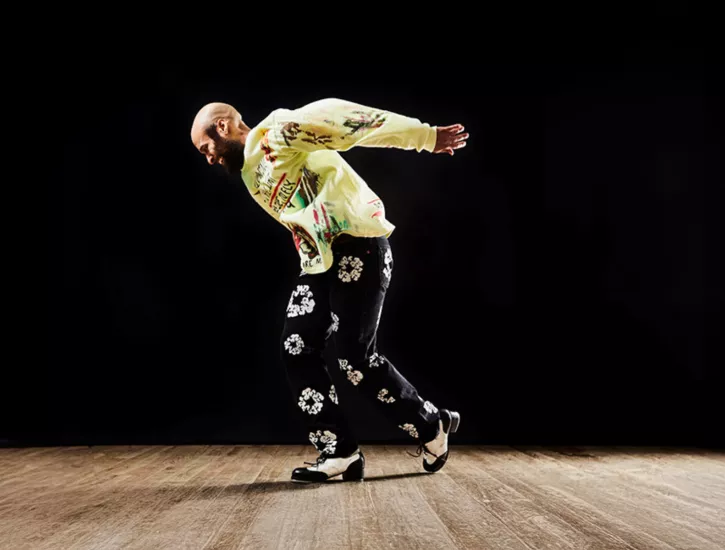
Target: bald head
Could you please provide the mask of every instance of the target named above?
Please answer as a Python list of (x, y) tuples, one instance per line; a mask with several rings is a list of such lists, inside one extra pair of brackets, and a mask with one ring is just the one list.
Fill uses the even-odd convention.
[(192, 125), (191, 134), (192, 141), (197, 145), (200, 137), (209, 130), (216, 126), (220, 120), (226, 120), (236, 127), (242, 121), (240, 113), (232, 106), (225, 103), (215, 102), (206, 105), (200, 109), (195, 118)]
[(191, 130), (191, 139), (194, 145), (201, 153), (205, 155), (209, 164), (219, 163), (232, 173), (243, 166), (243, 157), (244, 145), (250, 129), (243, 121), (239, 112), (231, 105), (219, 102), (214, 102), (206, 105), (200, 109), (194, 119)]

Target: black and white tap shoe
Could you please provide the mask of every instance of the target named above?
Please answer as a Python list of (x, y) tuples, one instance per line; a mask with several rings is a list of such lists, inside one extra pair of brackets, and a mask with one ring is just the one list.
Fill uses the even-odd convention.
[(321, 454), (315, 462), (304, 462), (310, 467), (300, 467), (293, 470), (291, 478), (293, 482), (305, 483), (316, 482), (324, 482), (341, 474), (344, 481), (363, 481), (364, 477), (365, 458), (361, 450), (358, 449), (347, 457), (331, 457), (327, 455)]
[(417, 457), (424, 452), (423, 468), (427, 471), (432, 473), (440, 470), (445, 464), (449, 458), (450, 450), (448, 446), (448, 439), (450, 434), (456, 432), (460, 423), (460, 413), (444, 409), (440, 409), (440, 416), (437, 435), (433, 440), (425, 443), (421, 442), (419, 446), (416, 454), (407, 453)]

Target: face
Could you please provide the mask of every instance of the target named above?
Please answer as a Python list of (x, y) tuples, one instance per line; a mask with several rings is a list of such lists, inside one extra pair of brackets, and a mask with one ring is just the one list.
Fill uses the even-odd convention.
[(224, 121), (220, 121), (221, 123), (207, 129), (204, 136), (200, 140), (198, 148), (200, 152), (206, 156), (207, 161), (210, 165), (219, 164), (230, 174), (234, 174), (240, 172), (244, 165), (244, 145), (237, 135), (233, 132), (229, 132), (230, 126)]

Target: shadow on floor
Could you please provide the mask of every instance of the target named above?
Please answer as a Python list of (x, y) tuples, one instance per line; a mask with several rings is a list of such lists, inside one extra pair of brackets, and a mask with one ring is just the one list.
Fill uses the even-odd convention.
[[(329, 485), (333, 483), (349, 483), (353, 484), (361, 482), (345, 482), (339, 478), (335, 478), (327, 482), (319, 483), (298, 483), (286, 481), (281, 481), (250, 483), (245, 491), (249, 493), (272, 492), (318, 487), (325, 484)], [(387, 481), (399, 479), (433, 475), (427, 472), (414, 472), (410, 473), (406, 473), (375, 476), (366, 476), (363, 483), (372, 482)], [(239, 487), (247, 487), (246, 485)]]
[(254, 498), (273, 493), (310, 489), (318, 489), (340, 483), (348, 483), (351, 487), (360, 486), (364, 483), (387, 481), (420, 476), (435, 475), (425, 472), (413, 472), (376, 476), (367, 476), (363, 482), (344, 482), (339, 477), (323, 483), (296, 483), (289, 480), (269, 481), (256, 481), (226, 485), (204, 485), (189, 483), (181, 486), (145, 487), (123, 487), (100, 493), (95, 488), (64, 490), (62, 496), (56, 493), (52, 498), (37, 500), (31, 507), (15, 506), (17, 517), (33, 517), (45, 514), (46, 504), (56, 506), (58, 497), (70, 502), (84, 502), (84, 505), (59, 518), (60, 522), (73, 522), (81, 520), (87, 515), (97, 513), (100, 508), (106, 513), (113, 513), (127, 506), (129, 501), (142, 501), (155, 502), (156, 510), (169, 509), (180, 503), (203, 500), (235, 499), (246, 497)]

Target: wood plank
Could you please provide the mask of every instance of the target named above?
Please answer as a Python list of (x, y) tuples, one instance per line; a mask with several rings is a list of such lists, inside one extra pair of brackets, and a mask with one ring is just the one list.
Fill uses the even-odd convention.
[(416, 487), (416, 480), (426, 474), (407, 460), (408, 456), (403, 450), (410, 447), (380, 445), (382, 446), (366, 446), (364, 450), (368, 458), (368, 471), (367, 482), (370, 500), (377, 506), (378, 540), (387, 547), (408, 549), (431, 548), (452, 549), (457, 547), (453, 538)]
[[(629, 475), (626, 470), (619, 465), (621, 459), (615, 459), (614, 466), (595, 454), (593, 459), (568, 461), (572, 465), (594, 477), (606, 477), (606, 484), (610, 491), (618, 490), (634, 502), (640, 502), (665, 521), (680, 525), (682, 529), (710, 542), (720, 548), (725, 547), (725, 521), (719, 510), (702, 501), (652, 483), (643, 476)], [(544, 449), (541, 454), (555, 460), (566, 460), (560, 453)], [(677, 460), (676, 456), (669, 460)], [(604, 456), (610, 456), (605, 451)]]
[[(9, 539), (30, 544), (53, 536), (68, 526), (63, 516), (71, 510), (81, 507), (89, 508), (89, 496), (94, 493), (105, 495), (114, 484), (123, 486), (125, 479), (122, 474), (108, 483), (95, 475), (95, 460), (90, 460), (87, 450), (85, 462), (76, 449), (67, 451), (67, 457), (57, 456), (47, 467), (47, 471), (39, 470), (28, 472), (28, 479), (25, 485), (21, 483), (13, 493), (3, 500), (0, 510), (0, 520), (15, 526), (8, 534)], [(144, 463), (141, 459), (115, 461), (118, 473), (129, 472), (141, 467)], [(163, 448), (145, 449), (146, 453), (156, 453), (163, 452)], [(86, 482), (87, 488), (75, 490)], [(109, 465), (100, 469), (109, 469)], [(58, 453), (65, 454), (62, 449)], [(109, 453), (113, 456), (117, 453)]]
[[(105, 483), (105, 475), (111, 470), (119, 468), (119, 462), (126, 462), (130, 472), (144, 464), (136, 459), (141, 456), (163, 452), (164, 447), (152, 447), (127, 448), (121, 447), (105, 449), (82, 447), (69, 447), (56, 449), (55, 453), (43, 454), (42, 459), (26, 464), (24, 470), (8, 478), (5, 485), (0, 487), (0, 516), (8, 500), (22, 493), (26, 493), (36, 487), (70, 487), (86, 483)], [(26, 504), (32, 503), (26, 499)], [(40, 499), (44, 498), (41, 492)]]
[[(190, 503), (181, 503), (175, 513), (181, 518), (184, 513), (186, 517), (178, 520), (175, 527), (172, 518), (166, 518), (168, 525), (165, 536), (171, 539), (159, 544), (156, 548), (168, 546), (180, 549), (195, 550), (204, 547), (207, 543), (230, 517), (235, 504), (239, 499), (246, 498), (246, 494), (253, 486), (265, 463), (271, 460), (275, 460), (279, 453), (279, 446), (271, 446), (237, 445), (227, 458), (227, 464), (219, 469)], [(184, 527), (179, 530), (179, 524)]]
[(122, 486), (118, 486), (111, 494), (101, 497), (102, 509), (99, 514), (88, 513), (87, 508), (71, 512), (75, 529), (62, 533), (63, 538), (49, 542), (58, 545), (66, 540), (74, 540), (76, 544), (70, 548), (116, 548), (123, 547), (128, 538), (132, 539), (157, 517), (160, 512), (174, 505), (177, 498), (184, 493), (209, 463), (206, 456), (215, 451), (212, 445), (186, 445), (173, 447), (169, 453), (150, 463), (136, 474), (135, 478), (127, 480)]
[(410, 485), (420, 496), (438, 519), (458, 548), (502, 549), (523, 550), (532, 548), (500, 518), (471, 496), (462, 491), (454, 476), (449, 475), (452, 465), (459, 457), (457, 450), (443, 470), (433, 474), (426, 472), (422, 466), (423, 456), (415, 458), (405, 454), (404, 449), (395, 451), (392, 446), (394, 462), (390, 465), (397, 472), (410, 472)]
[(715, 452), (707, 455), (693, 454), (689, 448), (686, 453), (676, 454), (672, 451), (661, 452), (656, 449), (649, 449), (645, 452), (620, 447), (614, 448), (612, 453), (602, 452), (600, 448), (584, 447), (583, 451), (598, 457), (602, 460), (617, 466), (628, 472), (651, 476), (654, 482), (662, 481), (663, 485), (678, 489), (681, 493), (706, 501), (709, 505), (725, 510), (725, 472), (714, 468), (709, 458), (719, 455)]
[(672, 545), (699, 549), (718, 548), (710, 538), (709, 532), (716, 528), (704, 524), (705, 533), (697, 531), (689, 522), (678, 520), (669, 508), (670, 502), (660, 499), (652, 492), (643, 497), (632, 483), (624, 483), (617, 474), (600, 468), (591, 468), (586, 465), (586, 458), (568, 457), (559, 453), (554, 457), (549, 456), (550, 451), (536, 452), (520, 453), (513, 460), (535, 465), (535, 476), (539, 479), (551, 480), (552, 472), (556, 472), (556, 483), (550, 483), (553, 488), (579, 495), (582, 499), (606, 510), (612, 515), (647, 533), (658, 533), (657, 538), (661, 541)]
[(45, 495), (46, 500), (34, 505), (35, 509), (46, 512), (46, 525), (34, 533), (28, 534), (24, 540), (29, 543), (33, 543), (35, 548), (72, 548), (74, 543), (83, 547), (89, 541), (103, 541), (107, 535), (107, 527), (113, 529), (116, 522), (143, 492), (158, 478), (169, 474), (164, 472), (169, 468), (182, 468), (191, 461), (189, 457), (202, 451), (206, 447), (187, 448), (166, 446), (153, 448), (136, 460), (118, 461), (118, 468), (109, 468), (108, 461), (113, 459), (114, 454), (98, 453), (93, 460), (101, 460), (100, 475), (96, 476), (91, 470), (79, 483), (55, 487)]
[[(113, 530), (113, 534), (100, 548), (162, 548), (166, 547), (183, 548), (201, 548), (227, 518), (229, 507), (247, 489), (261, 467), (260, 462), (271, 454), (255, 446), (213, 446), (196, 458), (194, 467), (186, 470), (169, 479), (161, 480), (154, 486), (152, 491), (143, 494), (144, 499), (148, 498), (148, 502), (137, 502), (136, 507), (126, 512), (128, 520), (117, 525)], [(153, 500), (161, 501), (157, 506)]]
[[(275, 446), (270, 451), (269, 460), (263, 462), (252, 482), (230, 509), (227, 519), (200, 549), (205, 550), (215, 550), (250, 547), (259, 544), (258, 548), (272, 548), (272, 541), (279, 538), (278, 532), (266, 530), (268, 520), (272, 519), (268, 506), (277, 492), (291, 486), (289, 479), (289, 466), (303, 461), (303, 456), (309, 456), (309, 451), (300, 446)], [(261, 516), (261, 528), (255, 532), (253, 527)], [(272, 540), (264, 540), (263, 536), (265, 532)], [(306, 510), (302, 508), (298, 513), (302, 513)], [(284, 485), (278, 482), (285, 480)], [(281, 526), (278, 521), (277, 527)]]
[(0, 481), (0, 500), (13, 492), (18, 482), (24, 487), (35, 473), (48, 478), (59, 475), (67, 471), (70, 475), (74, 473), (66, 468), (71, 464), (87, 456), (88, 452), (87, 447), (61, 447), (44, 449), (36, 454), (30, 454), (19, 456), (15, 461), (15, 467), (8, 466)]
[(364, 493), (359, 483), (355, 484), (344, 483), (338, 479), (326, 484), (291, 484), (290, 479), (292, 470), (296, 467), (305, 465), (304, 461), (314, 461), (317, 455), (312, 446), (302, 445), (292, 449), (284, 448), (279, 455), (280, 465), (276, 476), (259, 495), (263, 500), (267, 513), (257, 515), (249, 525), (242, 542), (242, 547), (281, 548), (307, 548), (338, 545), (344, 548), (350, 547), (350, 514), (343, 506), (348, 492), (353, 491), (357, 498), (364, 498)]
[(128, 499), (132, 506), (127, 507), (123, 514), (125, 520), (114, 524), (113, 529), (108, 530), (111, 535), (101, 544), (97, 544), (97, 548), (151, 548), (168, 547), (168, 537), (178, 539), (193, 518), (184, 514), (189, 508), (193, 509), (198, 494), (207, 484), (213, 476), (215, 466), (224, 466), (224, 460), (234, 451), (234, 447), (210, 445), (188, 462), (188, 466), (175, 472), (133, 495), (133, 499)]
[(689, 548), (704, 550), (725, 547), (725, 479), (719, 454), (706, 451), (587, 447), (578, 448), (453, 446), (451, 459), (442, 471), (432, 475), (422, 469), (421, 458), (405, 454), (415, 446), (363, 446), (367, 459), (367, 476), (363, 483), (291, 484), (290, 471), (317, 456), (310, 445), (284, 446), (265, 445), (207, 446), (173, 446), (26, 448), (0, 453), (0, 540), (3, 547), (18, 549), (177, 548), (181, 549), (272, 548), (461, 548), (519, 550), (543, 549), (654, 550)]
[[(567, 504), (551, 498), (528, 484), (521, 482), (518, 476), (511, 476), (505, 469), (497, 475), (481, 465), (481, 449), (465, 447), (458, 451), (458, 460), (450, 464), (449, 474), (463, 490), (475, 498), (523, 538), (525, 542), (535, 548), (587, 548), (596, 540), (597, 548), (632, 550), (632, 546), (603, 527), (604, 522), (597, 522), (588, 514), (574, 511)], [(500, 447), (499, 452), (514, 454), (513, 450)]]
[(477, 479), (485, 478), (484, 472), (511, 489), (527, 495), (540, 507), (548, 509), (564, 518), (571, 516), (570, 521), (588, 531), (594, 529), (607, 534), (601, 536), (602, 544), (623, 544), (644, 550), (671, 549), (668, 544), (644, 533), (594, 504), (585, 501), (572, 494), (561, 493), (555, 486), (565, 477), (562, 472), (555, 471), (546, 473), (534, 462), (529, 463), (518, 460), (519, 452), (513, 449), (487, 447), (484, 452), (479, 451), (471, 454), (472, 461), (467, 464), (472, 470), (479, 470), (474, 474)]
[(601, 467), (665, 495), (681, 500), (707, 511), (712, 515), (719, 516), (725, 511), (725, 475), (721, 477), (711, 473), (707, 462), (700, 463), (700, 469), (691, 470), (689, 466), (682, 467), (683, 463), (689, 463), (692, 457), (671, 453), (658, 457), (653, 457), (648, 453), (644, 455), (631, 454), (618, 449), (612, 452), (596, 448), (583, 449), (599, 463)]

